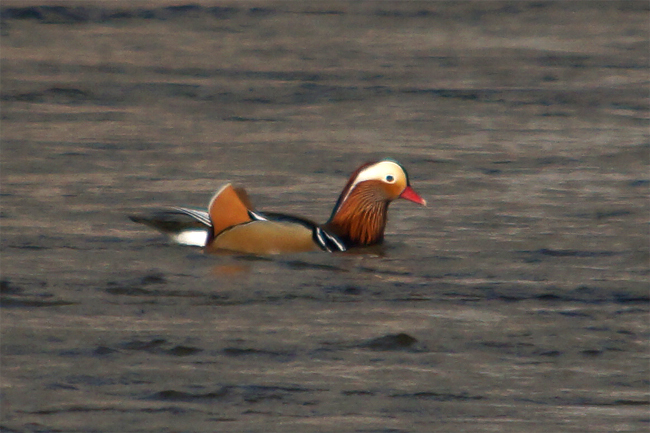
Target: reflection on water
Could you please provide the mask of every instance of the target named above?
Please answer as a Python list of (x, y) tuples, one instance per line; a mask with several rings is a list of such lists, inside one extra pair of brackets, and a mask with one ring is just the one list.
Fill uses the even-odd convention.
[(250, 265), (244, 264), (229, 263), (227, 264), (221, 264), (217, 265), (212, 268), (212, 272), (215, 276), (228, 277), (233, 277), (238, 275), (247, 273), (251, 271)]

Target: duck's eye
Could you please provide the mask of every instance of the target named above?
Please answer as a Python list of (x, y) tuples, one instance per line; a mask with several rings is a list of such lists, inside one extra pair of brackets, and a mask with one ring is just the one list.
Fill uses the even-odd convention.
[(387, 175), (385, 179), (387, 183), (393, 183), (395, 180), (394, 176), (392, 175)]

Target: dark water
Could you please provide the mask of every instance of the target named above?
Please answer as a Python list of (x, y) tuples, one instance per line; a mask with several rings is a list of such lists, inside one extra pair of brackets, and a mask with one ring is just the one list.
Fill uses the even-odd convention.
[[(78, 2), (69, 7), (28, 7), (25, 2), (2, 2), (2, 245), (2, 428), (6, 432), (339, 432), (634, 432), (647, 430), (650, 380), (648, 365), (648, 119), (648, 3), (632, 2), (441, 2), (195, 3), (167, 8), (161, 3)], [(203, 255), (200, 250), (176, 246), (126, 218), (128, 213), (169, 205), (203, 206), (226, 180), (245, 185), (260, 209), (290, 212), (324, 222), (350, 172), (368, 159), (393, 156), (408, 168), (414, 188), (430, 202), (426, 209), (402, 202), (392, 205), (385, 247), (356, 254), (310, 254), (264, 258)]]

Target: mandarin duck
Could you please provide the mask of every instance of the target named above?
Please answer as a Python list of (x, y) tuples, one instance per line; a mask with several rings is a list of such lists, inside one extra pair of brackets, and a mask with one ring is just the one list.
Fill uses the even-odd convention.
[(151, 226), (169, 235), (174, 241), (182, 244), (200, 246), (211, 252), (223, 250), (254, 254), (271, 254), (313, 251), (342, 252), (350, 248), (375, 245), (383, 241), (389, 203), (396, 199), (401, 198), (426, 206), (426, 201), (416, 193), (410, 185), (406, 170), (393, 159), (385, 159), (378, 162), (367, 163), (359, 167), (351, 176), (340, 195), (327, 222), (319, 225), (305, 218), (273, 212), (255, 211), (245, 191), (226, 183), (212, 198), (207, 211), (180, 207), (158, 212), (150, 216), (130, 216), (131, 220)]

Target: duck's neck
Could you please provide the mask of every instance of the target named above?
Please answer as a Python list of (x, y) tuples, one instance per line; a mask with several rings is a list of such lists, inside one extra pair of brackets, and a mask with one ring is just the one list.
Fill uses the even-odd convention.
[(356, 188), (349, 194), (343, 194), (336, 206), (330, 219), (325, 225), (325, 229), (338, 237), (349, 247), (374, 245), (382, 242), (387, 219), (387, 211), (389, 202), (375, 196), (371, 190), (363, 188)]

